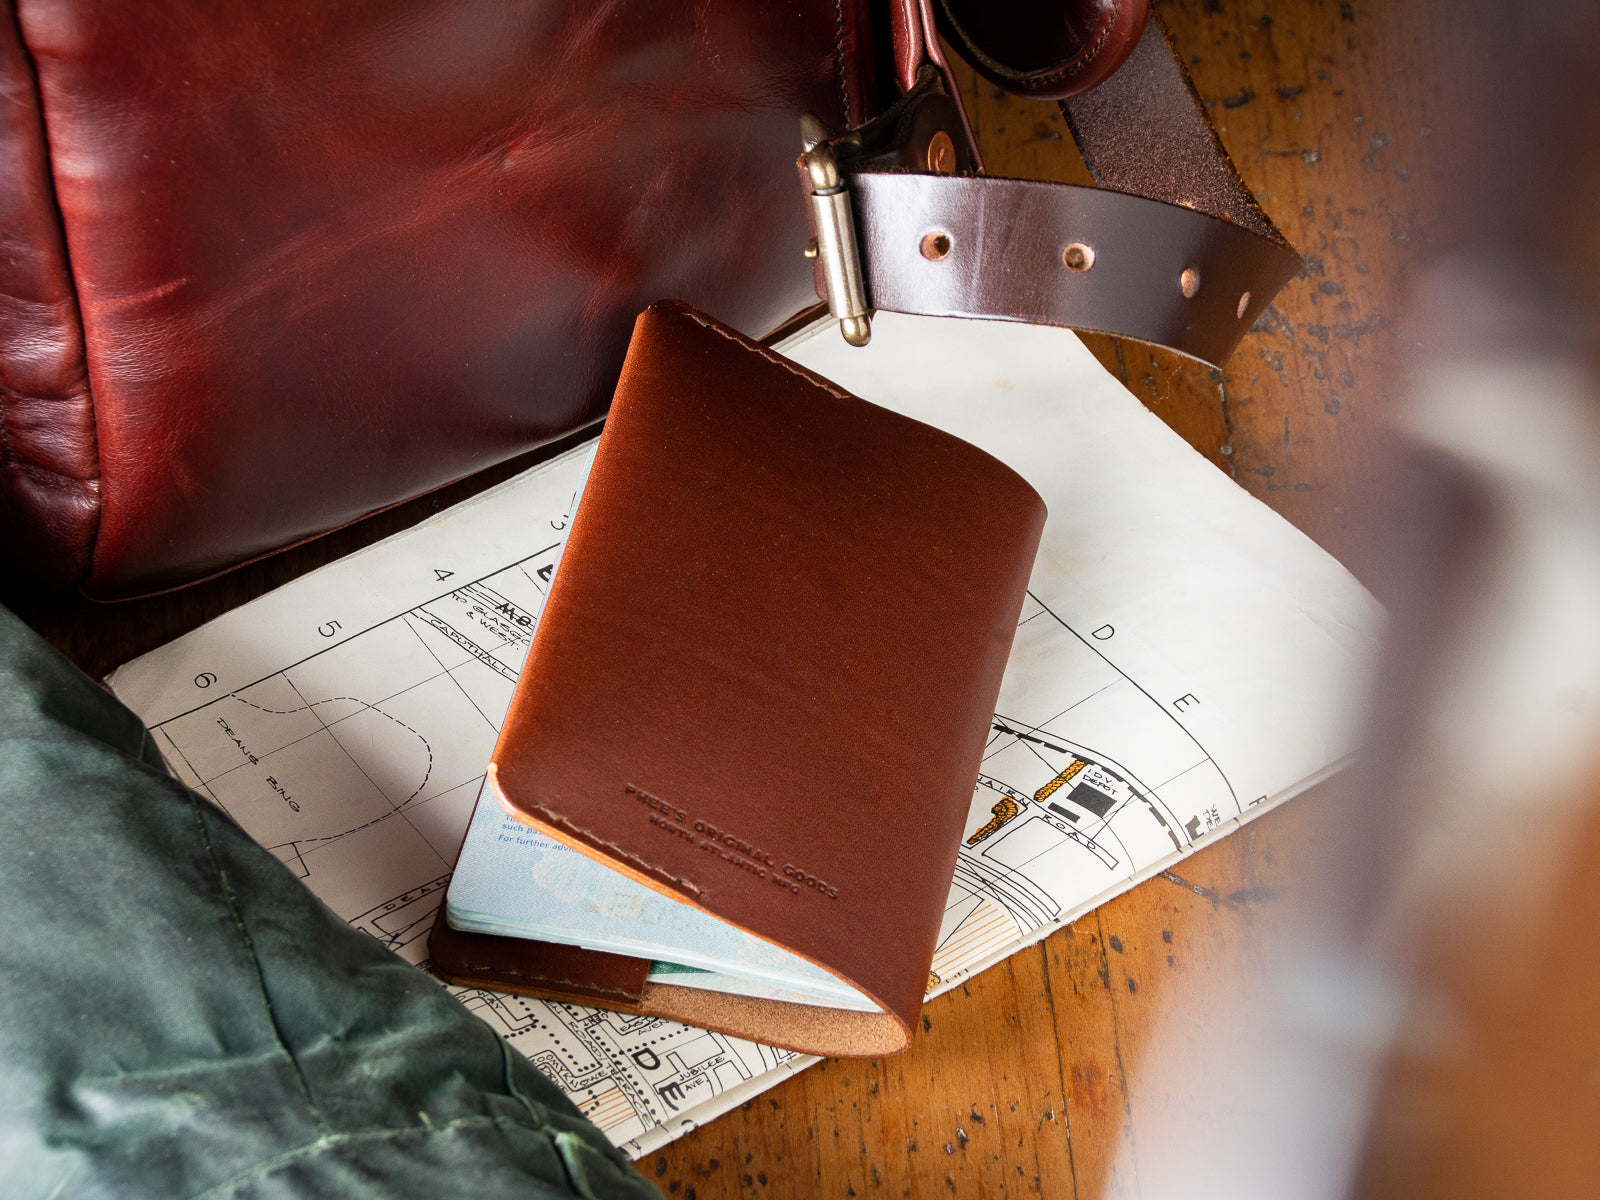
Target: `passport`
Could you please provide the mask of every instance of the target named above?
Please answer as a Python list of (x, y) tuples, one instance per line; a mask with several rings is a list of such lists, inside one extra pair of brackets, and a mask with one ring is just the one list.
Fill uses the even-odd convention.
[(910, 1046), (992, 715), (1046, 514), (1042, 499), (1015, 471), (959, 438), (855, 397), (683, 304), (667, 301), (641, 314), (601, 439), (430, 948), (436, 969), (453, 982), (563, 998), (687, 1022), (807, 1053), (881, 1056)]

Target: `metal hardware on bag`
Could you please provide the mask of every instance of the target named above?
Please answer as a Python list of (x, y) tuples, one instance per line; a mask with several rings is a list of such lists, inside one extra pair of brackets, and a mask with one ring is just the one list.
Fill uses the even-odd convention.
[(813, 129), (803, 127), (803, 137), (809, 144), (802, 158), (811, 190), (810, 200), (816, 236), (806, 247), (806, 256), (819, 261), (830, 314), (839, 320), (841, 333), (851, 346), (866, 346), (871, 336), (870, 320), (873, 310), (868, 302), (849, 194), (832, 149), (826, 142), (812, 139)]
[[(905, 171), (944, 175), (964, 173), (974, 165), (959, 106), (942, 92), (938, 74), (926, 66), (915, 89), (884, 114), (859, 128), (834, 138), (819, 118), (807, 113), (799, 119), (803, 153), (800, 164), (806, 176), (814, 237), (805, 245), (804, 255), (817, 263), (819, 287), (847, 342), (862, 347), (870, 341), (872, 311), (855, 223), (855, 201), (847, 181), (853, 172)], [(944, 240), (924, 246), (924, 256), (936, 262), (950, 251), (950, 237), (936, 230), (931, 235)]]
[(820, 143), (828, 140), (828, 130), (821, 120), (811, 113), (803, 113), (800, 118), (802, 145), (803, 151), (808, 152)]

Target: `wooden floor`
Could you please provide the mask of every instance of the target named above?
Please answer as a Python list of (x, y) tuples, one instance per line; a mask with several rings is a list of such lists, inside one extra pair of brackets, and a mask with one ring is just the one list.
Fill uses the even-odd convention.
[[(1162, 1120), (1210, 1120), (1204, 1080), (1176, 1093), (1154, 1083), (1150, 1030), (1190, 1011), (1198, 1024), (1219, 982), (1243, 997), (1262, 986), (1262, 955), (1305, 894), (1303, 870), (1322, 823), (1337, 820), (1337, 798), (1327, 788), (1295, 801), (929, 1005), (915, 1049), (896, 1060), (823, 1063), (640, 1162), (642, 1172), (679, 1200), (742, 1196), (1139, 1196), (1141, 1159)], [(1142, 401), (1217, 466), (1367, 579), (1386, 510), (1373, 496), (1386, 416), (1405, 381), (1407, 284), (1428, 256), (1445, 100), (1429, 69), (1429, 7), (1381, 0), (1173, 0), (1158, 4), (1234, 159), (1269, 213), (1305, 257), (1305, 265), (1221, 373), (1136, 344), (1090, 338), (1093, 349)], [(90, 670), (99, 673), (268, 588), (457, 497), (448, 490), (376, 521), (174, 597), (119, 606), (22, 606), (26, 615)], [(1014, 100), (969, 77), (964, 92), (992, 173), (1084, 182), (1086, 175), (1054, 106)]]

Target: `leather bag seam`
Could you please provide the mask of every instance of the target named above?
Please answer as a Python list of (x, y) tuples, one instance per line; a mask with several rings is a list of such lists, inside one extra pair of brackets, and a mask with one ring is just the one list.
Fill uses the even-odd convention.
[(20, 470), (46, 486), (57, 487), (99, 482), (99, 476), (75, 476), (40, 462), (19, 452), (11, 442), (6, 422), (6, 407), (20, 399), (27, 399), (47, 404), (58, 402), (48, 397), (28, 395), (0, 384), (0, 468), (11, 467)]
[[(63, 398), (28, 394), (0, 385), (0, 467), (15, 466), (27, 469), (36, 476), (47, 474), (63, 480), (79, 483), (91, 483), (100, 481), (101, 475), (78, 476), (44, 464), (22, 453), (10, 438), (6, 422), (7, 406), (14, 408), (19, 400), (27, 400), (45, 404), (63, 403)], [(91, 419), (93, 415), (93, 404), (91, 399)]]
[[(77, 485), (89, 484), (94, 485), (100, 482), (100, 476), (82, 478), (69, 475), (13, 454), (9, 459), (0, 460), (0, 466), (27, 475), (43, 486), (61, 490), (68, 490)], [(3, 414), (0, 414), (0, 423), (3, 423)]]
[(948, 3), (941, 2), (945, 17), (961, 38), (965, 49), (985, 66), (1010, 82), (1029, 85), (1050, 84), (1079, 75), (1094, 63), (1102, 52), (1115, 26), (1115, 15), (1107, 15), (1097, 35), (1097, 40), (1086, 50), (1082, 50), (1067, 64), (1057, 67), (1033, 72), (1019, 71), (1006, 65), (985, 52), (951, 13)]
[[(88, 354), (88, 337), (83, 316), (82, 300), (67, 230), (67, 220), (60, 203), (59, 184), (44, 97), (37, 60), (26, 38), (17, 9), (13, 3), (9, 13), (18, 48), (30, 75), (36, 108), (40, 150), (50, 184), (47, 203), (59, 237), (64, 277), (70, 293), (80, 349), (83, 400), (87, 406), (94, 443), (93, 452), (96, 474), (79, 482), (103, 483), (104, 473), (99, 447), (100, 424)], [(85, 576), (93, 573), (103, 512), (103, 492), (97, 491), (92, 528), (84, 540), (83, 549), (87, 557)], [(0, 394), (0, 415), (5, 407), (5, 397)], [(58, 473), (63, 480), (76, 478)]]
[(844, 36), (844, 0), (835, 0), (836, 21), (835, 26), (835, 73), (838, 85), (841, 103), (841, 119), (847, 128), (853, 126), (856, 122), (851, 110), (845, 61)]

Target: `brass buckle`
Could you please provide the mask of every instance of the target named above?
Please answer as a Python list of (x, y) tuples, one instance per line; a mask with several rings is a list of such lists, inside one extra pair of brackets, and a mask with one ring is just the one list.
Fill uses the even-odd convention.
[(870, 341), (872, 313), (847, 181), (850, 171), (908, 171), (933, 174), (961, 174), (977, 167), (968, 150), (960, 107), (943, 92), (941, 78), (931, 67), (925, 67), (915, 88), (879, 117), (835, 140), (820, 120), (809, 114), (800, 118), (803, 152), (800, 163), (806, 175), (815, 237), (808, 242), (804, 254), (818, 263), (822, 291), (847, 343), (862, 347)]
[(805, 246), (805, 256), (818, 261), (830, 314), (839, 321), (841, 333), (848, 344), (861, 348), (870, 341), (872, 309), (868, 300), (848, 188), (839, 170), (835, 151), (825, 140), (820, 125), (812, 119), (801, 122), (805, 150), (801, 158), (810, 186), (810, 200), (815, 236)]

